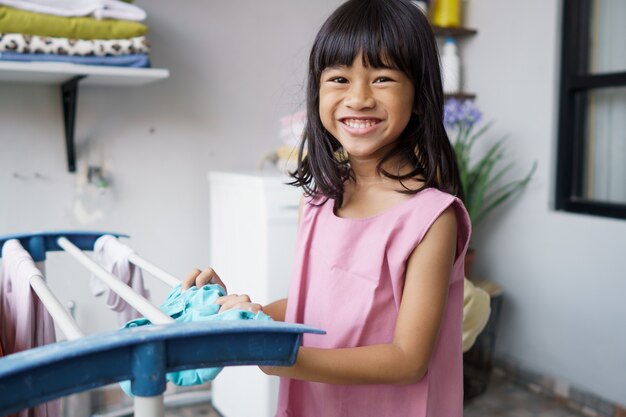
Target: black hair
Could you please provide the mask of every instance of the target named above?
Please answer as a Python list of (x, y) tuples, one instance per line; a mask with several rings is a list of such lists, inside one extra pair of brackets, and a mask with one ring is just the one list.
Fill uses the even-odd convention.
[[(322, 196), (335, 199), (335, 207), (341, 206), (345, 181), (353, 175), (347, 160), (336, 156), (341, 152), (341, 145), (322, 125), (319, 110), (320, 81), (323, 70), (332, 66), (351, 66), (356, 56), (361, 54), (364, 65), (376, 68), (393, 68), (401, 71), (413, 82), (415, 109), (406, 127), (392, 149), (384, 156), (377, 166), (378, 172), (387, 177), (401, 181), (421, 177), (425, 184), (418, 190), (404, 187), (403, 193), (414, 194), (425, 188), (434, 187), (462, 198), (462, 190), (456, 158), (443, 124), (443, 107), (444, 101), (437, 44), (430, 24), (422, 11), (408, 0), (349, 0), (338, 8), (324, 23), (317, 35), (310, 54), (307, 87), (307, 120), (298, 155), (298, 167), (290, 174), (294, 180), (289, 184), (303, 187), (306, 196)], [(402, 163), (411, 165), (412, 171), (403, 175), (391, 173), (381, 168), (384, 162), (399, 156)]]

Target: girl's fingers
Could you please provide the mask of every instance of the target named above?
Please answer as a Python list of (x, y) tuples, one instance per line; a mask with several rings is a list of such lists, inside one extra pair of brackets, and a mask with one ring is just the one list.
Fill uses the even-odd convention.
[(250, 303), (245, 309), (254, 313), (258, 313), (258, 312), (262, 311), (262, 305), (257, 303)]
[(211, 268), (206, 268), (198, 277), (196, 280), (196, 286), (200, 287), (204, 285), (211, 284), (217, 284), (223, 287), (226, 292), (227, 288), (216, 272)]
[(195, 285), (199, 288), (210, 283), (213, 278), (213, 277), (217, 275), (213, 269), (211, 268), (206, 268), (197, 276)]
[(257, 303), (252, 303), (248, 295), (230, 295), (228, 296), (220, 297), (214, 303), (221, 305), (220, 310), (218, 311), (222, 312), (233, 309), (240, 309), (256, 313), (262, 310), (262, 306)]
[[(233, 309), (239, 309), (249, 311), (256, 313), (262, 311), (262, 305), (257, 303), (252, 303), (250, 297), (245, 294), (240, 295), (236, 294), (231, 294), (217, 298), (213, 303), (220, 305), (219, 312), (222, 312)], [(199, 286), (206, 285), (207, 277), (217, 275), (205, 274), (206, 270), (202, 272), (198, 269), (193, 270), (183, 282), (183, 290), (187, 289), (194, 285)]]
[(199, 288), (205, 285), (210, 284), (217, 284), (221, 286), (226, 290), (227, 290), (225, 285), (216, 272), (211, 268), (207, 268), (202, 271), (196, 268), (187, 276), (187, 278), (183, 281), (182, 288), (183, 291), (189, 288), (194, 285)]
[(263, 310), (261, 305), (257, 303), (243, 302), (239, 302), (226, 308), (223, 306), (220, 308), (219, 313), (224, 312), (230, 310), (242, 310), (249, 311), (253, 313), (257, 313)]
[(217, 304), (223, 305), (228, 302), (232, 302), (233, 300), (244, 301), (250, 302), (251, 301), (248, 295), (244, 294), (240, 295), (234, 294), (230, 294), (218, 298), (213, 302)]
[(216, 284), (221, 286), (226, 292), (227, 290), (226, 286), (224, 283), (220, 278), (217, 273), (216, 274), (213, 270), (213, 274), (209, 282), (211, 284)]
[(251, 301), (248, 295), (229, 295), (231, 296), (221, 297), (222, 300), (218, 299), (216, 303), (221, 305), (220, 311), (225, 311), (234, 308), (234, 306), (244, 303), (250, 303)]
[(198, 268), (194, 268), (194, 270), (190, 272), (183, 282), (182, 285), (182, 291), (186, 290), (192, 286), (195, 285), (196, 279), (201, 272)]

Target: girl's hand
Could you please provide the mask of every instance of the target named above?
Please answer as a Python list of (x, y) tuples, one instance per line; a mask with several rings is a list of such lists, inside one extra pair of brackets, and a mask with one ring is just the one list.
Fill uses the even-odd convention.
[(252, 303), (250, 297), (244, 294), (243, 295), (231, 294), (218, 298), (214, 303), (221, 305), (219, 312), (223, 312), (232, 309), (239, 309), (249, 311), (256, 313), (263, 310), (262, 306), (257, 303)]
[[(250, 297), (247, 295), (230, 294), (219, 298), (214, 303), (221, 305), (219, 312), (226, 311), (232, 309), (240, 309), (249, 311), (256, 313), (263, 310), (262, 306), (257, 303), (252, 303)], [(223, 287), (227, 291), (226, 286), (217, 274), (212, 268), (207, 268), (202, 271), (196, 268), (191, 272), (189, 274), (182, 284), (182, 290), (184, 291), (195, 285), (198, 288), (208, 284), (217, 284)]]
[(277, 368), (279, 367), (275, 366), (259, 366), (260, 370), (264, 373), (269, 376), (280, 376)]
[(212, 268), (207, 268), (202, 271), (196, 267), (185, 279), (182, 284), (182, 290), (184, 291), (195, 285), (195, 286), (199, 288), (205, 285), (210, 284), (217, 284), (223, 287), (226, 292), (227, 290), (226, 286), (217, 274)]

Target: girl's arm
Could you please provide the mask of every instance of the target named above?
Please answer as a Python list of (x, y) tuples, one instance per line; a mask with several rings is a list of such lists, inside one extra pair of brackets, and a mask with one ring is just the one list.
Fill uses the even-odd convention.
[(269, 315), (273, 320), (280, 321), (285, 321), (285, 315), (287, 303), (287, 297), (276, 301), (263, 307), (262, 310), (265, 314)]
[(336, 384), (405, 384), (417, 382), (423, 377), (427, 369), (438, 333), (447, 297), (450, 276), (456, 252), (457, 221), (454, 208), (450, 207), (438, 218), (408, 259), (405, 282), (393, 343), (342, 349), (327, 349), (300, 347), (295, 365), (291, 367), (262, 367), (263, 371), (269, 374), (303, 380)]

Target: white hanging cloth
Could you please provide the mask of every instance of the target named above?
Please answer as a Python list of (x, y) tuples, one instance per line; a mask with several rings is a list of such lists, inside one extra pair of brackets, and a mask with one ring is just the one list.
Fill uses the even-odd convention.
[[(149, 290), (144, 287), (142, 270), (129, 261), (129, 256), (135, 252), (132, 249), (122, 243), (115, 237), (111, 235), (104, 235), (97, 239), (94, 245), (94, 261), (129, 286), (137, 293), (143, 297), (149, 300)], [(93, 275), (90, 280), (90, 285), (92, 292), (95, 296), (106, 294), (107, 299), (106, 303), (109, 308), (118, 312), (118, 319), (120, 326), (131, 320), (141, 317), (141, 314), (134, 309), (125, 301), (113, 291), (108, 288), (97, 276)]]

